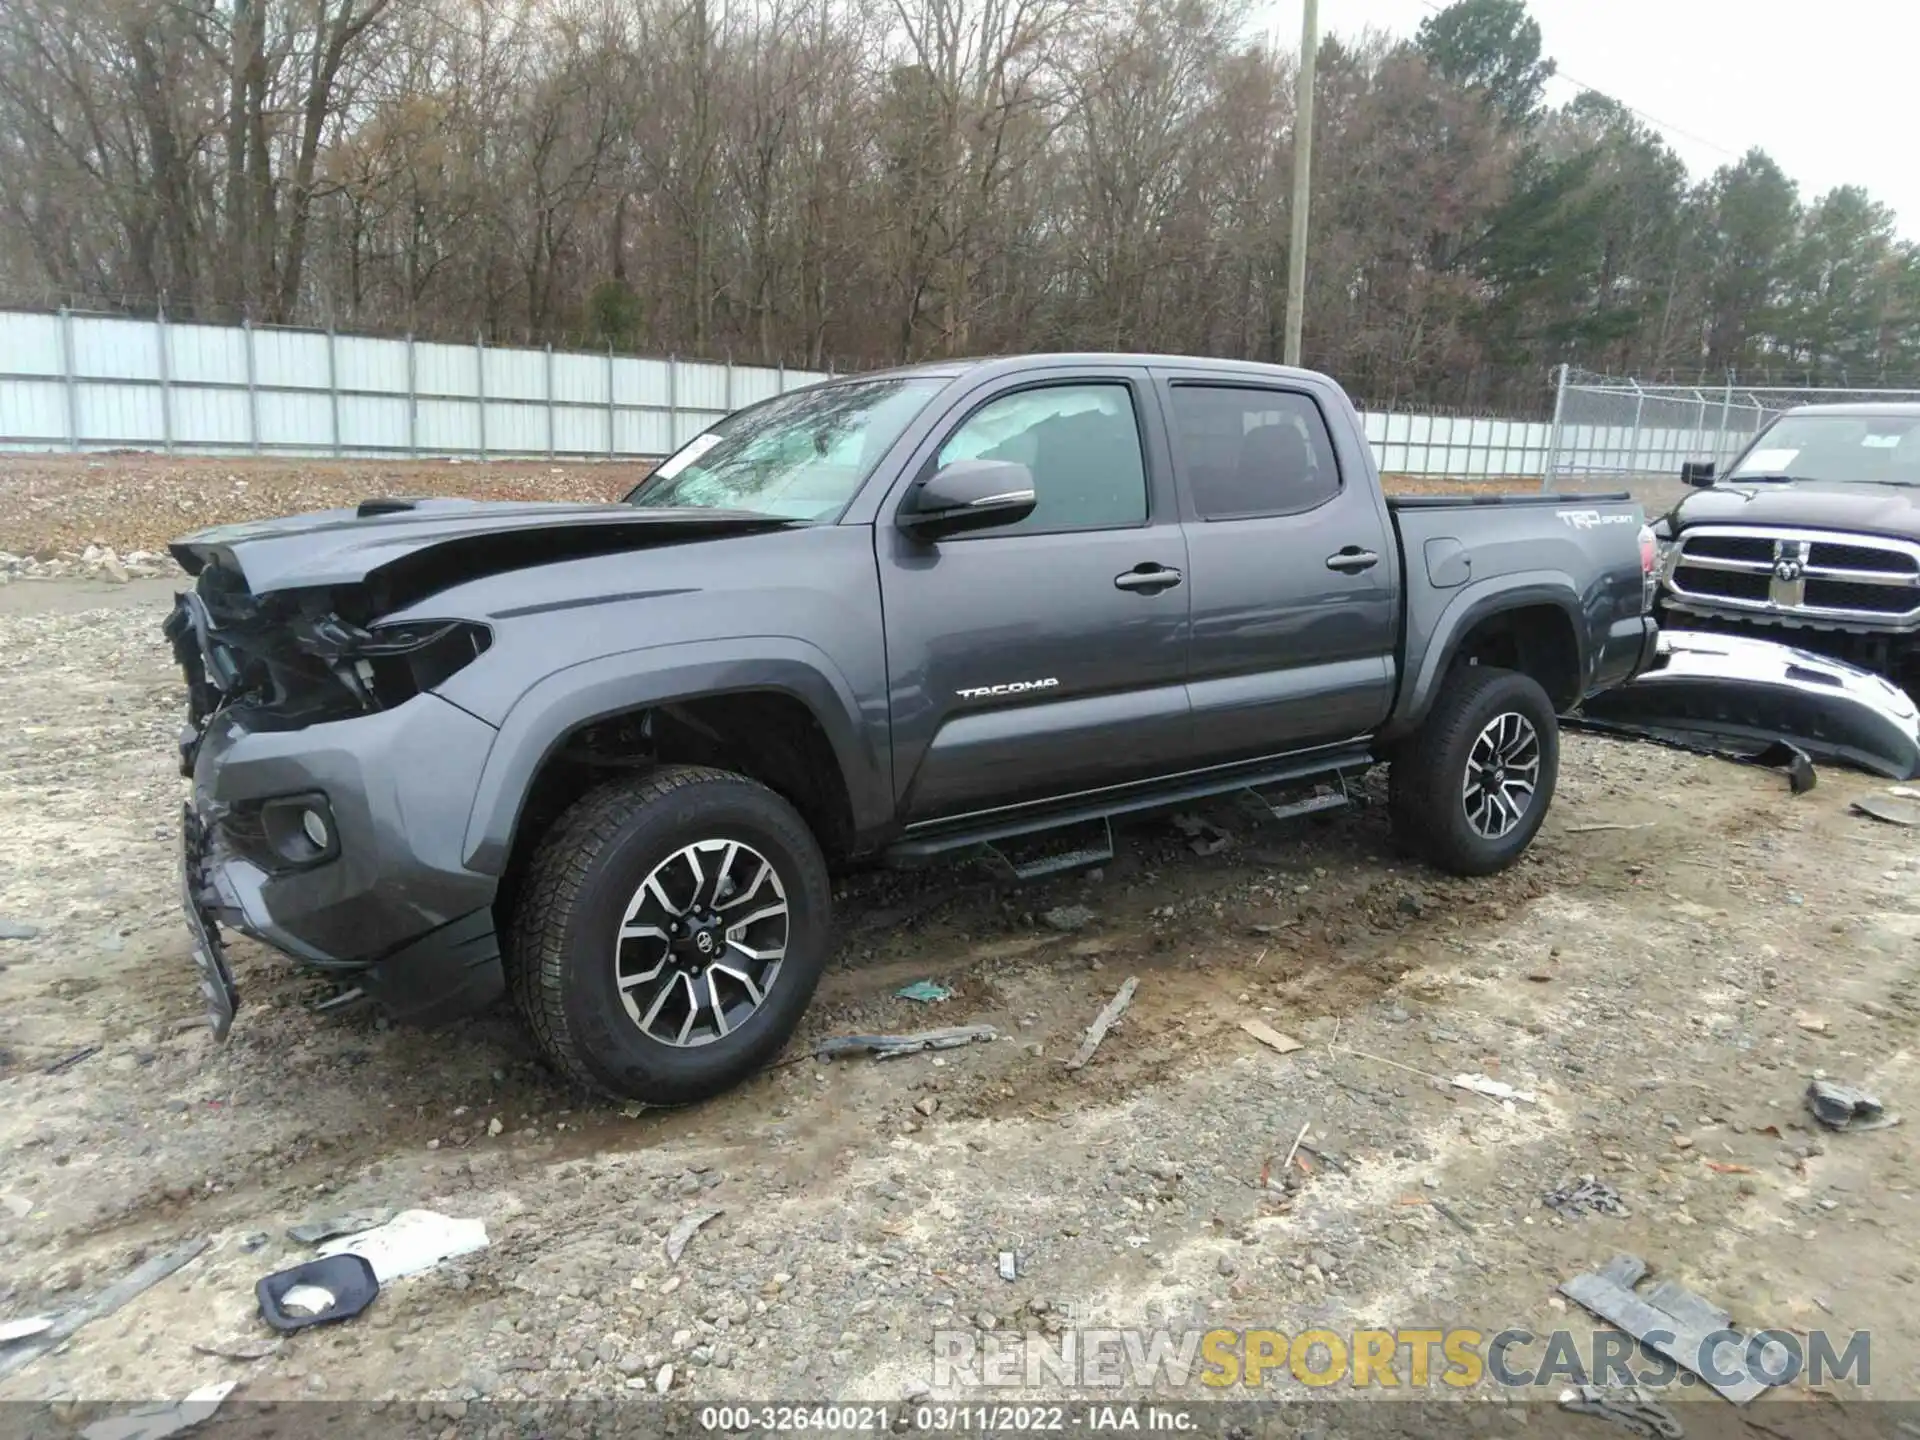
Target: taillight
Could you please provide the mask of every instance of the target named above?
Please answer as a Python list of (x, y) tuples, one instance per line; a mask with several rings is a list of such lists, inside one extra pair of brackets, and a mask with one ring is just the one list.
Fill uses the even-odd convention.
[(1650, 525), (1643, 525), (1639, 532), (1639, 546), (1643, 575), (1650, 575), (1654, 572), (1657, 561), (1657, 546), (1655, 534)]

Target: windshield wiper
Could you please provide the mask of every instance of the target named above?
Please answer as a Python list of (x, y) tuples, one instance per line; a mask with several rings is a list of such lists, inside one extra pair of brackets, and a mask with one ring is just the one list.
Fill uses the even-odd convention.
[(1782, 484), (1795, 483), (1804, 478), (1781, 472), (1743, 472), (1726, 477), (1726, 483), (1777, 483)]

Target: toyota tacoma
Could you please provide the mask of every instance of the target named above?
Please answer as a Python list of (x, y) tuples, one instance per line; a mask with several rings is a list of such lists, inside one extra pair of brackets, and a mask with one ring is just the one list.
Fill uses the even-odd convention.
[(171, 547), (195, 581), (166, 624), (187, 681), (183, 897), (213, 1028), (224, 1037), (238, 1003), (221, 927), (256, 937), (405, 1020), (466, 1014), (508, 993), (555, 1067), (600, 1092), (666, 1104), (706, 1097), (764, 1064), (792, 1033), (830, 955), (830, 868), (990, 852), (1024, 875), (1098, 862), (1115, 816), (1247, 791), (1284, 816), (1338, 805), (1358, 772), (1388, 761), (1391, 818), (1404, 841), (1442, 870), (1480, 876), (1513, 863), (1538, 831), (1556, 785), (1559, 711), (1645, 667), (1657, 636), (1645, 608), (1654, 538), (1627, 497), (1387, 497), (1349, 398), (1318, 373), (1215, 360), (1086, 354), (933, 364), (828, 382), (735, 412), (668, 458), (621, 503), (586, 505), (387, 499), (344, 510), (202, 530)]

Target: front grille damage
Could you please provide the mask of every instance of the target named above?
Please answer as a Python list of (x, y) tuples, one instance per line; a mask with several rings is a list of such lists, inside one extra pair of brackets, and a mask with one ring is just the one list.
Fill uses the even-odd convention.
[(492, 642), (488, 627), (468, 621), (431, 621), (392, 625), (370, 625), (353, 590), (290, 591), (256, 598), (232, 570), (208, 564), (192, 591), (179, 594), (164, 629), (189, 687), (188, 719), (181, 735), (182, 772), (189, 774), (208, 721), (226, 708), (246, 707), (249, 724), (258, 729), (292, 729), (395, 707), (443, 682), (479, 655)]
[(1920, 546), (1895, 538), (1788, 529), (1704, 525), (1681, 533), (1665, 576), (1669, 603), (1691, 614), (1744, 615), (1758, 622), (1865, 634), (1920, 626)]

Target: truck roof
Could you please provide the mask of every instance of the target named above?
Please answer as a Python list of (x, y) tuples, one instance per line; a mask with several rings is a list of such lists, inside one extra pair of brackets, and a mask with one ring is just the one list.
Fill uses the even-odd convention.
[(1920, 402), (1878, 401), (1837, 403), (1814, 403), (1796, 406), (1784, 413), (1790, 416), (1813, 415), (1829, 415), (1843, 417), (1920, 418)]
[(1126, 352), (1049, 352), (930, 361), (878, 371), (863, 371), (835, 379), (918, 377), (948, 379), (1072, 365), (1120, 364), (1214, 371), (1226, 375), (1256, 376), (1264, 379), (1325, 380), (1324, 376), (1311, 370), (1240, 359)]

